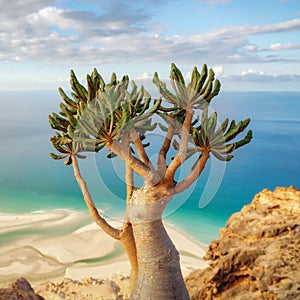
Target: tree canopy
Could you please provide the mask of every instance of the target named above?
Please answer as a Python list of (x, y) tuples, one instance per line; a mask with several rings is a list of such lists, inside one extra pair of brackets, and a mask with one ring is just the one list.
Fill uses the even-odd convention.
[[(59, 92), (63, 100), (60, 104), (61, 112), (49, 115), (49, 122), (56, 133), (51, 139), (52, 144), (59, 154), (50, 153), (53, 159), (66, 159), (65, 164), (72, 164), (72, 154), (79, 158), (84, 158), (84, 152), (98, 152), (106, 145), (111, 152), (110, 157), (117, 155), (126, 160), (132, 160), (131, 167), (144, 178), (150, 169), (145, 162), (145, 153), (139, 158), (133, 155), (134, 151), (132, 146), (141, 151), (149, 144), (140, 142), (146, 139), (148, 131), (154, 131), (158, 123), (153, 123), (151, 116), (155, 114), (161, 116), (160, 128), (172, 139), (174, 148), (178, 150), (178, 154), (171, 164), (175, 164), (179, 156), (184, 154), (188, 158), (205, 150), (209, 151), (219, 160), (228, 161), (233, 158), (232, 152), (251, 141), (253, 131), (249, 130), (243, 139), (237, 141), (233, 140), (248, 127), (250, 119), (243, 120), (236, 124), (234, 120), (230, 122), (227, 118), (219, 125), (216, 111), (209, 115), (208, 108), (213, 98), (219, 94), (221, 84), (215, 77), (213, 70), (204, 65), (200, 73), (195, 66), (191, 76), (190, 82), (186, 84), (184, 77), (176, 65), (172, 63), (170, 75), (170, 87), (160, 79), (156, 71), (153, 77), (153, 82), (156, 86), (161, 97), (153, 99), (143, 86), (137, 87), (136, 83), (125, 74), (120, 81), (113, 72), (110, 82), (106, 83), (96, 69), (86, 77), (87, 83), (87, 88), (79, 82), (73, 70), (70, 75), (71, 93), (72, 99), (59, 87)], [(130, 145), (132, 154), (124, 151), (124, 141)], [(201, 118), (192, 118), (198, 110), (203, 112)], [(158, 163), (158, 170), (162, 167), (162, 157)], [(188, 134), (183, 134), (184, 129), (188, 130)], [(174, 137), (179, 137), (180, 144)], [(182, 141), (182, 137), (189, 141)]]

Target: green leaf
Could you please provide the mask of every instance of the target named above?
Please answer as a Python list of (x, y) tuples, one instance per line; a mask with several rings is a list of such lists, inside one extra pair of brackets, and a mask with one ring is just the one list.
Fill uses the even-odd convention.
[(194, 91), (196, 91), (196, 89), (197, 83), (200, 77), (200, 73), (199, 73), (197, 68), (196, 65), (193, 69), (191, 77), (191, 80), (188, 86), (188, 87)]
[(250, 129), (244, 139), (241, 140), (235, 143), (236, 145), (236, 149), (241, 147), (248, 143), (250, 143), (250, 142), (253, 137), (252, 131)]
[(59, 155), (53, 154), (55, 153), (50, 153), (50, 157), (55, 160), (58, 160), (66, 158), (69, 154)]
[(70, 81), (71, 87), (73, 90), (78, 96), (82, 101), (87, 102), (88, 96), (88, 92), (83, 85), (80, 84), (73, 70), (71, 70), (70, 73)]
[(170, 77), (183, 86), (185, 86), (185, 83), (184, 78), (181, 72), (173, 62), (171, 65), (171, 72)]
[(71, 165), (72, 163), (72, 159), (70, 155), (67, 160), (64, 161), (64, 164), (67, 165)]
[(217, 114), (215, 111), (214, 114), (213, 112), (209, 118), (208, 117), (207, 128), (207, 133), (208, 137), (210, 140), (210, 142), (213, 136), (213, 134), (215, 131), (216, 126), (217, 122)]
[(58, 89), (59, 93), (63, 99), (66, 103), (66, 104), (75, 109), (77, 108), (77, 103), (67, 96), (64, 91), (60, 86)]
[(229, 161), (235, 156), (231, 155), (222, 155), (217, 152), (217, 151), (212, 150), (212, 152), (215, 157), (221, 161)]
[(208, 74), (207, 75), (208, 71), (207, 66), (205, 63), (202, 68), (201, 74), (199, 78), (198, 79), (198, 80), (195, 90), (197, 93), (201, 93), (199, 92), (201, 91), (204, 84), (207, 78)]
[(218, 153), (223, 154), (228, 154), (232, 153), (235, 149), (235, 143), (233, 143), (231, 144), (225, 145), (224, 147), (219, 150), (218, 149)]

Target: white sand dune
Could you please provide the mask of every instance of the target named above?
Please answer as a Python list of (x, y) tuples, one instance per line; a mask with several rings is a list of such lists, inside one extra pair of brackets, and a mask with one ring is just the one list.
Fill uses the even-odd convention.
[[(117, 274), (129, 274), (130, 268), (129, 263), (120, 243), (107, 236), (97, 225), (93, 223), (88, 213), (70, 210), (57, 209), (26, 214), (0, 214), (0, 287), (6, 286), (20, 277), (25, 277), (34, 285), (45, 282), (59, 280), (65, 278), (80, 280), (87, 277), (104, 278)], [(202, 258), (206, 247), (169, 224), (165, 225), (181, 256), (181, 263), (184, 276), (195, 269), (207, 267), (207, 263)], [(117, 222), (112, 220), (113, 226), (122, 226)]]

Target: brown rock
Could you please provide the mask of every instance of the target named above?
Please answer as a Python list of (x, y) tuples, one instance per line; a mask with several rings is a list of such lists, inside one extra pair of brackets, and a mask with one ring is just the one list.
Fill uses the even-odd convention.
[(23, 278), (20, 278), (13, 284), (11, 288), (1, 288), (0, 291), (0, 300), (16, 300), (20, 299), (25, 300), (44, 300), (44, 298), (37, 294), (36, 294), (27, 280)]
[(37, 287), (37, 291), (46, 299), (53, 300), (59, 300), (63, 299), (68, 300), (97, 300), (104, 299), (106, 300), (111, 299), (120, 300), (125, 299), (120, 292), (120, 288), (113, 280), (107, 279), (103, 279), (87, 278), (80, 281), (64, 278), (63, 280), (56, 282), (50, 282)]
[(220, 231), (220, 237), (211, 243), (204, 258), (210, 261), (210, 266), (203, 270), (197, 270), (185, 279), (192, 300), (195, 299), (208, 300), (231, 299), (229, 300), (274, 299), (291, 300), (300, 299), (300, 191), (292, 187), (287, 188), (276, 188), (274, 192), (264, 190), (255, 196), (251, 204), (247, 205), (239, 212), (232, 215), (227, 222), (226, 227)]

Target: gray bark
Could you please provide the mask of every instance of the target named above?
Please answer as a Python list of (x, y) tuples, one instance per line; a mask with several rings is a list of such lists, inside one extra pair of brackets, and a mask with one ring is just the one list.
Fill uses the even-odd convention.
[(166, 205), (172, 196), (167, 193), (161, 196), (159, 187), (153, 187), (149, 189), (143, 188), (134, 194), (129, 209), (129, 215), (133, 228), (134, 237), (136, 245), (138, 265), (138, 274), (136, 284), (131, 296), (130, 300), (167, 300), (171, 299), (188, 300), (189, 297), (180, 268), (180, 261), (179, 254), (164, 227), (161, 216)]

